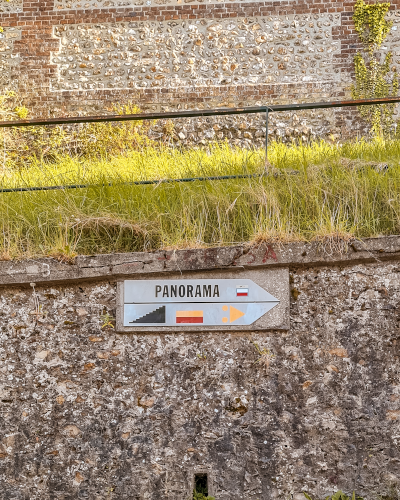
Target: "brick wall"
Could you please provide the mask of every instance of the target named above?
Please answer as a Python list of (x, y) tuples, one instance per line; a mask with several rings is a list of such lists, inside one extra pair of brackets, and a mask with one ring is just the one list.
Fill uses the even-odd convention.
[[(203, 107), (247, 105), (343, 98), (349, 94), (353, 55), (359, 44), (352, 25), (353, 2), (322, 2), (317, 0), (299, 1), (294, 0), (255, 2), (246, 0), (238, 2), (161, 0), (0, 0), (0, 23), (5, 29), (0, 43), (1, 87), (17, 88), (27, 99), (33, 115), (54, 116), (66, 113), (105, 112), (112, 102), (134, 101), (144, 110), (186, 109)], [(340, 133), (354, 114), (338, 117), (339, 111), (321, 114), (316, 123), (298, 118), (304, 129), (305, 122), (320, 133)], [(399, 0), (392, 2), (392, 16), (396, 27)], [(396, 50), (397, 38), (394, 30), (387, 45)]]

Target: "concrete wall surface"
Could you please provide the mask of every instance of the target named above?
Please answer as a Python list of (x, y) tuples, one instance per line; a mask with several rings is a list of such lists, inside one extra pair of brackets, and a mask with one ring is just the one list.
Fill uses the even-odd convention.
[[(188, 500), (192, 491), (194, 473), (207, 472), (210, 490), (218, 500), (260, 499), (301, 499), (304, 490), (319, 499), (338, 489), (357, 492), (370, 500), (395, 488), (400, 478), (400, 398), (399, 335), (400, 237), (360, 241), (331, 247), (314, 244), (262, 245), (253, 248), (237, 247), (220, 249), (83, 257), (71, 264), (48, 260), (1, 263), (0, 314), (0, 499), (73, 499)], [(147, 277), (169, 278), (171, 269), (179, 263), (184, 276), (208, 269), (241, 273), (247, 269), (289, 268), (291, 288), (290, 331), (216, 332), (129, 334), (115, 332), (110, 317), (115, 317), (116, 282), (124, 277), (143, 279)]]

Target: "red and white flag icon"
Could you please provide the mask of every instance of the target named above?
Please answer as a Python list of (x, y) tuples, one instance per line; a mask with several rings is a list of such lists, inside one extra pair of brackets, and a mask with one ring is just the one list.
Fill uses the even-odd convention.
[(236, 296), (239, 297), (247, 297), (248, 295), (249, 290), (247, 286), (237, 286), (236, 289)]

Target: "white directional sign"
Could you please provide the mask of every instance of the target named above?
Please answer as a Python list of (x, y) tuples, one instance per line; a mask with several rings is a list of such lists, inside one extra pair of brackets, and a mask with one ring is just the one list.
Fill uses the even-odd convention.
[(125, 281), (123, 287), (123, 327), (151, 326), (155, 327), (188, 326), (209, 326), (250, 325), (269, 311), (278, 304), (279, 300), (251, 280), (247, 279), (203, 279), (187, 280), (133, 280)]

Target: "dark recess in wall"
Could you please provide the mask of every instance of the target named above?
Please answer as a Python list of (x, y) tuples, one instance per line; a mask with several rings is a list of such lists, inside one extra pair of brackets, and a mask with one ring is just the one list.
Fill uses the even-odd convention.
[(206, 473), (202, 473), (200, 474), (195, 474), (194, 484), (195, 486), (195, 492), (197, 493), (201, 493), (206, 496), (208, 496), (208, 478)]

